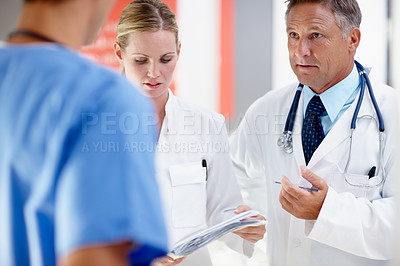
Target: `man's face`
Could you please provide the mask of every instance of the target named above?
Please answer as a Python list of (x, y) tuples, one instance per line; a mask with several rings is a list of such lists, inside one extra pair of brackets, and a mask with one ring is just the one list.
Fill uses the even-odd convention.
[(287, 18), (287, 25), (288, 47), (291, 66), (299, 81), (308, 86), (315, 92), (319, 94), (341, 81), (350, 73), (353, 67), (354, 53), (355, 49), (353, 44), (352, 32), (349, 33), (346, 40), (343, 39), (341, 29), (337, 24), (333, 11), (324, 5), (317, 3), (304, 3), (295, 5), (291, 10)]

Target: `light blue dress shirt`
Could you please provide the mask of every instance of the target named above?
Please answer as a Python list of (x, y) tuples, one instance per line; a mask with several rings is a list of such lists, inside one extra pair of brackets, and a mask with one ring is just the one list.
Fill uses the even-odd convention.
[[(330, 88), (319, 95), (322, 102), (326, 110), (321, 116), (321, 122), (325, 135), (327, 135), (334, 125), (340, 118), (342, 115), (354, 101), (359, 91), (362, 79), (359, 75), (356, 67), (354, 63), (352, 71), (347, 77), (340, 82)], [(303, 118), (305, 117), (305, 113), (309, 102), (313, 96), (318, 95), (307, 86), (305, 85), (303, 89)]]
[(130, 240), (137, 244), (136, 256), (131, 256), (134, 264), (141, 264), (136, 259), (149, 260), (167, 251), (167, 239), (154, 168), (154, 149), (156, 141), (155, 125), (146, 120), (153, 112), (152, 104), (124, 79), (83, 59), (74, 52), (59, 45), (34, 45), (4, 46), (0, 51), (0, 265), (55, 265), (57, 258), (81, 248)]

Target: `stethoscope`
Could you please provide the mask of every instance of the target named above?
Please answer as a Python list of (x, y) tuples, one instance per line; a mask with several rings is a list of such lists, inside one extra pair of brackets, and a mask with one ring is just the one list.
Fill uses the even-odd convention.
[[(365, 69), (360, 63), (355, 60), (355, 62), (357, 69), (364, 80), (361, 84), (360, 93), (358, 101), (351, 121), (350, 132), (350, 146), (349, 153), (344, 172), (345, 179), (347, 183), (353, 186), (364, 187), (376, 187), (382, 185), (385, 180), (386, 176), (385, 171), (383, 165), (383, 152), (384, 130), (384, 125), (383, 118), (378, 105), (375, 98), (369, 78)], [(357, 119), (364, 95), (365, 89), (365, 82), (367, 85), (368, 91), (376, 113), (377, 114), (379, 131), (379, 147), (380, 165), (380, 169), (382, 172), (382, 180), (377, 184), (371, 186), (367, 184), (355, 184), (348, 180), (347, 175), (347, 170), (348, 170), (351, 158), (353, 134), (356, 127)], [(287, 117), (284, 130), (281, 136), (278, 138), (277, 143), (278, 146), (283, 148), (284, 151), (289, 154), (293, 152), (293, 142), (292, 138), (294, 123), (299, 102), (300, 98), (304, 85), (299, 83), (291, 106)], [(369, 117), (373, 118), (372, 116)]]

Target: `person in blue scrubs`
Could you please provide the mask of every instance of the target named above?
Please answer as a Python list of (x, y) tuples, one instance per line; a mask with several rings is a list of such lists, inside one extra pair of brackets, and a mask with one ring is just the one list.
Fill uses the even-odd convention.
[(77, 49), (92, 42), (112, 7), (114, 0), (76, 0), (62, 1), (26, 0), (16, 29), (0, 47), (0, 261), (0, 265), (146, 265), (156, 257), (164, 255), (167, 249), (167, 237), (154, 169), (154, 150), (156, 139), (155, 125), (143, 119), (154, 113), (149, 101), (123, 78), (80, 57)]

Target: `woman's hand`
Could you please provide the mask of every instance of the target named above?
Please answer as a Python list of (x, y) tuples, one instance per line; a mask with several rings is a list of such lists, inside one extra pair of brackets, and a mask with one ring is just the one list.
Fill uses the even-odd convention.
[[(232, 232), (238, 235), (244, 239), (253, 243), (255, 243), (263, 238), (266, 231), (264, 223), (263, 225), (256, 226), (254, 228), (253, 226)], [(247, 211), (252, 210), (249, 206), (245, 205), (239, 205), (236, 209), (234, 213), (238, 214)], [(245, 219), (243, 220), (266, 220), (265, 217), (264, 217), (260, 215), (256, 215)]]

